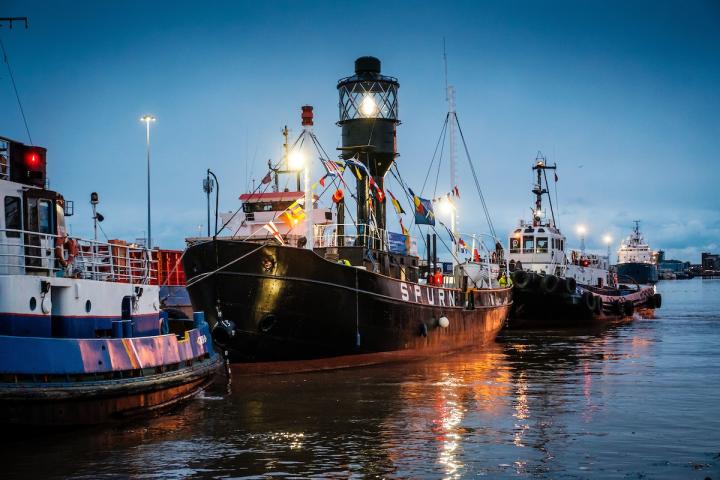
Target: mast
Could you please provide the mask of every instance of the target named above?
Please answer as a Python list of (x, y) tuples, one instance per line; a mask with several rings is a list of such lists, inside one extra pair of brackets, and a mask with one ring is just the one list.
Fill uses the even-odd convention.
[[(447, 64), (447, 57), (445, 49), (445, 41), (443, 38), (443, 53), (445, 72), (446, 100), (448, 104), (449, 140), (450, 161), (450, 187), (453, 191), (457, 185), (456, 168), (457, 159), (456, 152), (456, 128), (457, 122), (455, 108), (455, 91), (454, 86), (448, 85)], [(457, 238), (458, 222), (457, 210), (454, 204), (451, 208), (451, 230), (454, 237)], [(458, 247), (457, 242), (453, 243), (453, 260), (456, 256)]]
[[(304, 203), (305, 215), (306, 237), (307, 241), (306, 245), (308, 249), (312, 250), (314, 246), (314, 232), (313, 211), (313, 195), (311, 190), (310, 169), (311, 162), (307, 159), (304, 166)], [(311, 138), (313, 137), (312, 126), (313, 128), (313, 106), (306, 105), (301, 107), (303, 111), (301, 115), (303, 132), (302, 135), (306, 135)]]
[[(533, 212), (533, 226), (541, 226), (541, 218), (543, 213), (542, 208), (542, 195), (548, 193), (547, 184), (547, 179), (545, 176), (545, 170), (555, 170), (557, 165), (546, 165), (546, 159), (540, 151), (538, 153), (535, 164), (531, 169), (536, 172), (536, 181), (531, 192), (535, 195), (535, 206)], [(545, 177), (545, 186), (543, 186), (543, 177)], [(553, 215), (552, 227), (554, 225), (554, 213)]]

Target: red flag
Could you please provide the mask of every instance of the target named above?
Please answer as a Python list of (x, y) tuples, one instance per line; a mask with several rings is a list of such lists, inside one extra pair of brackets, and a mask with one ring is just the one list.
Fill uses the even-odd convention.
[(270, 183), (272, 179), (271, 172), (268, 172), (265, 177), (264, 176), (261, 182), (263, 183), (261, 184), (266, 184)]

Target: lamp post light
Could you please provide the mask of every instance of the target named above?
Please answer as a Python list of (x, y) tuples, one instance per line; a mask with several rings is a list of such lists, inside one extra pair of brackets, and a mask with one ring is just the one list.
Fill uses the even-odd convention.
[(584, 255), (585, 251), (585, 235), (587, 231), (586, 227), (583, 225), (579, 225), (575, 228), (577, 233), (580, 237), (580, 245), (581, 251)]
[(151, 182), (150, 184), (151, 177), (150, 162), (151, 158), (150, 141), (150, 124), (156, 121), (156, 119), (153, 115), (146, 114), (139, 119), (146, 124), (146, 141), (147, 163), (147, 243), (146, 247), (152, 250), (151, 231)]
[(604, 243), (606, 243), (607, 247), (608, 266), (610, 263), (610, 254), (611, 256), (610, 247), (612, 242), (612, 238), (609, 234), (605, 234), (603, 238)]

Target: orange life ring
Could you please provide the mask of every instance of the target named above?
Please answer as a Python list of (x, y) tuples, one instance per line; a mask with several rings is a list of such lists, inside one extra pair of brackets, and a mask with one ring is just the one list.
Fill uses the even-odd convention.
[[(77, 242), (68, 236), (64, 237), (59, 236), (55, 238), (55, 256), (59, 264), (64, 268), (65, 268), (72, 263), (78, 252)], [(66, 249), (68, 253), (68, 258), (64, 259), (64, 252)]]

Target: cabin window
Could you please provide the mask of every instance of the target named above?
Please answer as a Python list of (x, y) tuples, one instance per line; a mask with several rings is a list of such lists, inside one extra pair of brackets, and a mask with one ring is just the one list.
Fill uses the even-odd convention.
[[(5, 196), (5, 228), (9, 230), (21, 230), (21, 202), (19, 197)], [(6, 236), (9, 238), (18, 238), (20, 234), (19, 232), (6, 232)]]
[(520, 243), (520, 239), (516, 237), (511, 237), (510, 240), (510, 253), (519, 253), (521, 252)]
[(548, 238), (546, 237), (538, 237), (537, 240), (536, 245), (537, 249), (537, 253), (547, 253), (548, 251)]
[(564, 250), (564, 240), (559, 240), (560, 248), (559, 246), (560, 250)]
[(48, 234), (52, 233), (52, 217), (51, 202), (47, 200), (40, 200), (38, 203), (38, 221), (39, 233)]
[(523, 239), (523, 252), (526, 253), (534, 253), (534, 237), (532, 236), (524, 236)]

